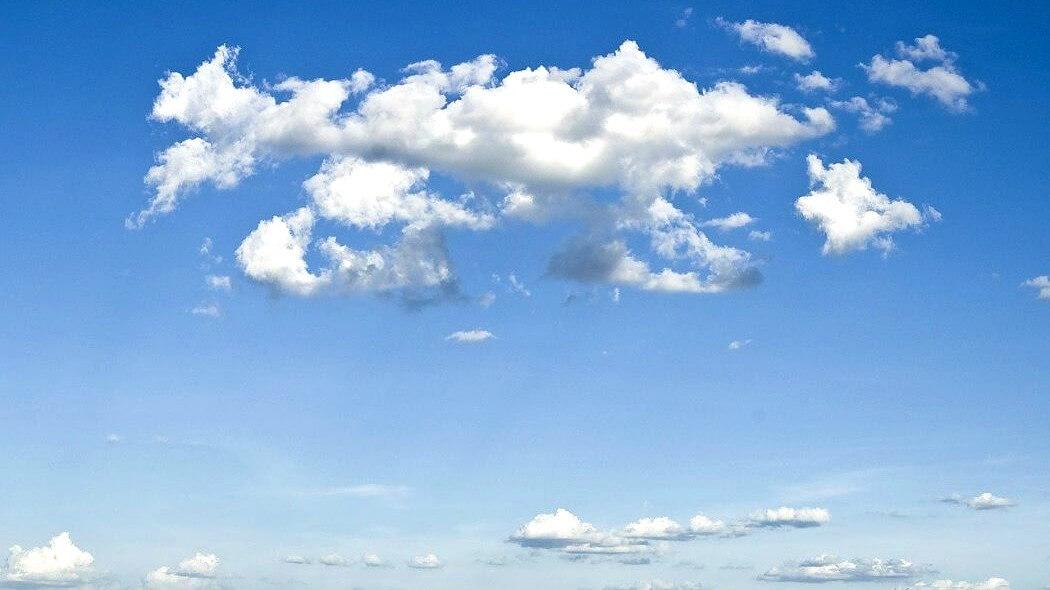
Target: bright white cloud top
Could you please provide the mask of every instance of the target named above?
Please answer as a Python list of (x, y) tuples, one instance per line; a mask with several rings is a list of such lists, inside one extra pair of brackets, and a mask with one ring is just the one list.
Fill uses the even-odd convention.
[(1038, 299), (1050, 300), (1050, 276), (1046, 275), (1040, 275), (1024, 282), (1023, 286), (1031, 287), (1038, 290)]
[(924, 570), (906, 559), (841, 559), (831, 555), (823, 555), (817, 558), (802, 560), (797, 563), (771, 569), (759, 576), (760, 580), (778, 582), (794, 582), (817, 583), (837, 581), (846, 582), (867, 582), (901, 580), (915, 577)]
[(83, 585), (94, 577), (94, 557), (74, 544), (68, 532), (63, 532), (50, 539), (46, 546), (24, 549), (17, 544), (10, 548), (6, 568), (0, 570), (0, 586), (21, 587), (63, 587)]
[(870, 180), (861, 175), (861, 163), (848, 159), (825, 166), (820, 158), (812, 154), (807, 157), (808, 170), (812, 191), (796, 200), (796, 209), (802, 217), (814, 223), (827, 236), (822, 251), (826, 254), (843, 254), (851, 251), (864, 249), (870, 245), (886, 252), (895, 247), (890, 233), (910, 228), (914, 229), (922, 226), (926, 218), (913, 203), (902, 200), (893, 200), (874, 189)]
[(931, 582), (919, 582), (910, 587), (915, 589), (944, 590), (1009, 590), (1010, 584), (1008, 580), (1000, 577), (993, 577), (983, 581), (955, 581), (944, 579)]
[(968, 507), (975, 510), (993, 510), (1007, 508), (1015, 506), (1016, 502), (1008, 498), (996, 495), (990, 492), (982, 492), (971, 498), (965, 498), (956, 494), (942, 499), (944, 503)]
[[(327, 157), (319, 172), (302, 183), (310, 204), (260, 222), (237, 249), (237, 260), (247, 277), (294, 295), (453, 289), (456, 277), (442, 238), (445, 230), (486, 231), (507, 218), (538, 222), (572, 218), (595, 228), (552, 258), (551, 275), (575, 280), (608, 283), (666, 292), (712, 293), (755, 284), (759, 276), (747, 251), (712, 243), (692, 217), (669, 200), (675, 193), (695, 191), (725, 165), (759, 165), (771, 150), (820, 136), (835, 128), (831, 114), (822, 107), (796, 109), (792, 116), (775, 98), (752, 95), (741, 84), (725, 82), (703, 89), (644, 54), (635, 42), (626, 41), (614, 52), (594, 59), (591, 69), (544, 67), (518, 70), (497, 79), (497, 58), (488, 54), (446, 69), (433, 60), (410, 64), (401, 80), (384, 85), (362, 69), (340, 80), (290, 78), (266, 88), (247, 83), (236, 71), (237, 50), (222, 46), (190, 76), (173, 71), (163, 81), (151, 115), (157, 121), (178, 123), (196, 135), (162, 151), (145, 178), (154, 193), (147, 207), (127, 220), (132, 228), (174, 211), (182, 199), (204, 184), (227, 190), (254, 172), (260, 163), (318, 154)], [(400, 228), (398, 240), (370, 250), (351, 249), (333, 236), (314, 237), (321, 221), (352, 229)], [(451, 199), (426, 188), (432, 170), (465, 181), (483, 181), (499, 203), (467, 193)], [(654, 254), (669, 264), (657, 269), (628, 249), (622, 236), (636, 232), (648, 237)], [(613, 204), (592, 199), (588, 190), (615, 187), (623, 196)], [(326, 263), (315, 269), (306, 263), (309, 252), (317, 252)]]
[(801, 62), (806, 62), (816, 55), (808, 41), (794, 29), (788, 26), (780, 24), (759, 22), (749, 19), (742, 22), (728, 22), (723, 19), (717, 19), (718, 23), (725, 28), (736, 33), (742, 41), (752, 44), (768, 52), (782, 55)]
[(841, 83), (841, 80), (829, 78), (816, 69), (809, 74), (803, 75), (796, 73), (794, 79), (799, 90), (806, 92), (821, 91), (830, 92), (834, 92)]
[(147, 590), (211, 590), (220, 588), (219, 583), (215, 580), (220, 559), (214, 554), (207, 554), (198, 552), (193, 556), (182, 561), (175, 567), (163, 566), (151, 571), (145, 578), (144, 585)]

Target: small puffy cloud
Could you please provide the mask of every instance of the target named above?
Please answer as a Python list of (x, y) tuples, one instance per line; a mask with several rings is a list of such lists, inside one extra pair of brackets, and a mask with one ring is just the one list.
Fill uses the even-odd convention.
[(35, 588), (54, 587), (74, 587), (89, 583), (94, 577), (94, 559), (92, 555), (76, 546), (73, 542), (68, 532), (63, 532), (50, 539), (46, 546), (25, 549), (17, 545), (10, 547), (6, 568), (0, 570), (0, 586)]
[(694, 10), (692, 7), (688, 7), (682, 10), (675, 22), (675, 26), (679, 28), (684, 28), (689, 22), (693, 14)]
[(604, 537), (594, 526), (581, 520), (578, 516), (565, 509), (559, 508), (553, 513), (541, 513), (519, 528), (517, 532), (509, 538), (509, 541), (525, 547), (542, 548), (562, 548), (573, 545), (577, 545), (600, 541)]
[(662, 540), (681, 540), (689, 538), (690, 532), (683, 526), (668, 517), (659, 517), (655, 518), (642, 518), (625, 526), (619, 534), (623, 537), (629, 539)]
[(192, 315), (215, 318), (219, 317), (221, 314), (220, 308), (214, 304), (199, 304), (191, 309), (190, 312)]
[(883, 98), (872, 105), (865, 97), (855, 96), (843, 101), (830, 101), (829, 105), (834, 108), (857, 114), (860, 126), (865, 132), (874, 133), (879, 131), (893, 122), (889, 115), (897, 110), (896, 104)]
[(445, 337), (446, 340), (462, 343), (480, 343), (494, 338), (494, 336), (490, 331), (479, 329), (456, 331)]
[(1032, 287), (1038, 290), (1038, 298), (1043, 299), (1050, 300), (1050, 276), (1045, 275), (1041, 275), (1025, 281), (1022, 286)]
[(745, 212), (736, 212), (725, 217), (712, 219), (704, 221), (700, 226), (707, 227), (715, 227), (723, 231), (741, 228), (746, 226), (756, 221), (756, 218)]
[(775, 23), (763, 23), (749, 19), (743, 22), (729, 22), (719, 18), (717, 23), (728, 30), (735, 32), (742, 41), (752, 44), (768, 52), (783, 55), (800, 62), (805, 62), (814, 57), (815, 53), (807, 40), (791, 27)]
[(911, 562), (903, 559), (842, 559), (829, 555), (823, 555), (816, 558), (803, 560), (795, 564), (790, 564), (771, 569), (759, 576), (759, 580), (777, 582), (790, 582), (819, 583), (835, 581), (848, 582), (866, 582), (900, 580), (911, 578), (921, 573), (921, 569)]
[(318, 562), (323, 565), (331, 567), (347, 567), (351, 565), (351, 560), (339, 554), (332, 553), (323, 556), (318, 559)]
[(181, 561), (176, 567), (163, 566), (147, 574), (144, 585), (147, 590), (216, 590), (220, 587), (215, 579), (220, 560), (216, 555), (197, 552), (194, 556)]
[(205, 278), (206, 285), (212, 290), (229, 292), (232, 290), (232, 282), (230, 277), (225, 275), (207, 275)]
[(736, 536), (731, 534), (731, 528), (726, 525), (724, 521), (711, 518), (703, 514), (697, 514), (690, 518), (689, 525), (689, 532), (695, 536), (708, 536), (723, 535)]
[(288, 555), (282, 560), (284, 563), (302, 565), (307, 565), (313, 563), (310, 559), (304, 556), (298, 555)]
[(420, 556), (415, 556), (407, 563), (408, 567), (415, 569), (440, 569), (444, 564), (434, 553), (430, 553)]
[(768, 509), (753, 514), (750, 519), (751, 526), (760, 527), (778, 527), (807, 528), (823, 526), (830, 521), (830, 513), (824, 508), (802, 508), (780, 507)]
[(382, 559), (378, 554), (372, 553), (365, 553), (361, 558), (362, 564), (370, 568), (377, 568), (388, 567), (387, 562)]
[(832, 79), (827, 77), (818, 70), (814, 70), (810, 74), (804, 75), (794, 73), (794, 79), (799, 90), (806, 92), (820, 91), (833, 92), (841, 85), (841, 79)]
[(121, 436), (115, 433), (111, 433), (106, 436), (106, 442), (112, 445), (120, 444), (124, 440)]
[(982, 581), (955, 581), (944, 579), (931, 582), (920, 582), (913, 585), (908, 590), (916, 589), (935, 590), (1009, 590), (1011, 584), (1006, 579), (999, 577), (992, 577)]
[(751, 338), (744, 340), (734, 340), (729, 343), (727, 347), (728, 349), (733, 351), (738, 350), (750, 345), (752, 342)]
[(965, 498), (958, 495), (954, 495), (940, 499), (944, 503), (968, 507), (975, 510), (991, 510), (1011, 507), (1016, 505), (1016, 502), (1007, 498), (995, 495), (989, 492), (982, 492), (971, 498)]
[[(907, 45), (902, 42), (897, 42), (897, 51), (900, 59), (887, 58), (879, 54), (874, 56), (869, 64), (861, 64), (867, 73), (869, 81), (908, 89), (914, 95), (927, 95), (937, 100), (951, 111), (960, 112), (968, 109), (968, 98), (977, 88), (958, 72), (954, 64), (956, 55), (941, 48), (938, 37), (931, 35), (915, 39), (915, 45)], [(925, 70), (915, 64), (927, 60), (932, 60), (940, 63)]]
[(842, 254), (872, 245), (887, 252), (894, 247), (893, 239), (887, 234), (909, 228), (920, 228), (925, 218), (914, 205), (904, 200), (893, 200), (874, 189), (869, 178), (861, 176), (861, 163), (846, 158), (840, 163), (833, 163), (826, 167), (818, 156), (811, 154), (807, 157), (808, 171), (812, 188), (810, 193), (797, 199), (795, 204), (798, 212), (824, 232), (826, 239), (822, 250), (824, 254)]
[(749, 239), (753, 241), (760, 241), (767, 242), (772, 240), (772, 233), (768, 231), (751, 230), (748, 235)]

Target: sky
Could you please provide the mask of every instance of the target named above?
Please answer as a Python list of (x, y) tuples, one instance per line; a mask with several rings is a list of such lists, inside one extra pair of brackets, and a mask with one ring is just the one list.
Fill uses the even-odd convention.
[(736, 590), (821, 587), (961, 590), (1050, 588), (1050, 230), (1046, 136), (1050, 130), (1050, 15), (1035, 4), (625, 3), (132, 3), (80, 6), (57, 3), (9, 3), (0, 8), (0, 216), (3, 220), (0, 320), (0, 545), (0, 587), (125, 589)]

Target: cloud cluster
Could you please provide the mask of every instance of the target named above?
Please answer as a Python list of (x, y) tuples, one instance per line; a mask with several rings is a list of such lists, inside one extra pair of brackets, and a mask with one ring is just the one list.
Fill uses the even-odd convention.
[(735, 32), (741, 40), (756, 46), (767, 52), (783, 55), (800, 62), (805, 62), (814, 57), (815, 53), (808, 41), (793, 28), (781, 24), (759, 22), (749, 19), (742, 22), (728, 22), (720, 18), (716, 22), (728, 30)]
[(816, 558), (802, 560), (798, 562), (771, 569), (760, 575), (759, 579), (764, 581), (781, 582), (821, 583), (834, 581), (847, 582), (867, 582), (906, 579), (911, 578), (922, 573), (923, 569), (911, 562), (903, 559), (841, 559), (831, 555), (823, 555)]
[[(887, 58), (879, 54), (875, 55), (869, 64), (861, 64), (867, 73), (869, 81), (908, 89), (914, 95), (927, 95), (935, 99), (951, 111), (960, 112), (967, 110), (969, 106), (967, 100), (977, 87), (960, 74), (954, 64), (956, 55), (943, 49), (937, 36), (927, 35), (916, 39), (913, 46), (899, 41), (896, 46), (898, 58)], [(925, 61), (932, 61), (938, 64), (923, 70), (918, 64)]]
[(841, 85), (841, 79), (832, 79), (827, 77), (819, 71), (815, 70), (809, 74), (803, 75), (797, 73), (793, 76), (799, 90), (806, 92), (822, 91), (833, 92)]
[(556, 550), (573, 556), (598, 555), (620, 555), (654, 552), (654, 542), (688, 541), (703, 537), (736, 537), (748, 535), (755, 529), (768, 528), (807, 528), (825, 525), (830, 521), (830, 514), (822, 508), (796, 508), (782, 507), (757, 512), (748, 518), (729, 523), (701, 514), (695, 515), (684, 525), (668, 517), (650, 517), (638, 519), (617, 530), (604, 531), (583, 520), (568, 510), (559, 508), (554, 513), (541, 513), (520, 527), (508, 540), (523, 547)]
[(952, 495), (941, 499), (944, 503), (968, 507), (975, 510), (990, 510), (1001, 509), (1015, 506), (1016, 502), (1008, 498), (998, 496), (989, 492), (982, 492), (971, 498), (965, 498), (957, 494)]
[[(147, 207), (127, 220), (132, 228), (174, 211), (186, 196), (207, 183), (221, 190), (234, 187), (264, 163), (278, 163), (293, 156), (325, 155), (321, 169), (303, 183), (308, 205), (261, 221), (236, 249), (237, 261), (247, 276), (282, 292), (300, 295), (411, 290), (441, 293), (455, 292), (457, 281), (442, 238), (446, 230), (485, 231), (508, 218), (539, 222), (568, 217), (586, 224), (590, 231), (561, 254), (551, 274), (572, 279), (601, 281), (659, 291), (705, 293), (754, 284), (757, 274), (747, 252), (712, 243), (689, 215), (669, 200), (676, 194), (694, 192), (724, 165), (756, 165), (771, 151), (828, 133), (835, 125), (826, 108), (801, 108), (799, 118), (786, 112), (775, 98), (752, 95), (741, 84), (725, 82), (704, 90), (644, 54), (634, 41), (625, 41), (615, 52), (595, 58), (590, 69), (546, 67), (527, 68), (496, 78), (497, 58), (488, 54), (447, 69), (432, 60), (408, 65), (401, 80), (385, 85), (363, 69), (339, 80), (289, 78), (272, 86), (255, 86), (236, 73), (237, 50), (222, 46), (192, 74), (168, 73), (151, 112), (156, 121), (178, 123), (195, 135), (162, 151), (144, 179), (154, 193)], [(392, 243), (355, 250), (331, 235), (314, 237), (319, 224), (396, 236)], [(433, 171), (505, 196), (497, 206), (469, 191), (451, 199), (427, 188)], [(623, 234), (640, 232), (649, 238), (653, 253), (669, 265), (658, 269), (625, 248)], [(789, 51), (794, 37), (773, 25), (740, 23), (742, 34), (761, 29), (768, 47)], [(589, 191), (613, 187), (622, 197), (614, 202), (592, 198)]]
[(27, 587), (56, 587), (77, 586), (89, 582), (94, 576), (94, 559), (92, 555), (76, 546), (73, 542), (68, 532), (62, 532), (49, 540), (47, 546), (25, 549), (17, 545), (10, 547), (6, 569), (0, 569), (0, 586)]
[(829, 101), (830, 106), (858, 115), (860, 128), (872, 134), (881, 130), (893, 121), (888, 115), (896, 111), (897, 107), (895, 103), (886, 99), (881, 99), (872, 104), (866, 98), (859, 96), (854, 96), (846, 100), (840, 101)]
[(655, 579), (627, 585), (607, 586), (604, 590), (702, 590), (703, 586), (700, 582), (678, 582), (659, 579)]
[(933, 209), (925, 216), (912, 204), (903, 200), (893, 200), (874, 189), (870, 180), (861, 175), (861, 163), (847, 158), (840, 163), (833, 163), (826, 167), (820, 158), (812, 154), (807, 157), (808, 171), (812, 188), (810, 193), (795, 200), (796, 209), (805, 219), (815, 224), (827, 237), (822, 250), (824, 254), (842, 254), (872, 245), (884, 251), (890, 251), (894, 246), (893, 239), (887, 234), (905, 229), (921, 227), (926, 219), (940, 219)]

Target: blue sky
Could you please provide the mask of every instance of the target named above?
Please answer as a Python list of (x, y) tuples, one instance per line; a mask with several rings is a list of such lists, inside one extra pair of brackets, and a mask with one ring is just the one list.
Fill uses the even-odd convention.
[(794, 587), (1017, 589), (1050, 585), (1049, 283), (1048, 15), (1034, 6), (859, 6), (714, 2), (703, 4), (372, 4), (269, 7), (241, 5), (8, 5), (1, 9), (0, 214), (5, 221), (0, 342), (1, 543), (15, 547), (0, 568), (0, 587), (173, 588), (740, 589)]

